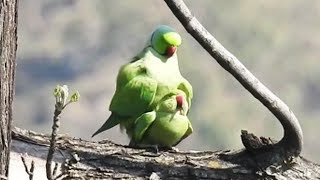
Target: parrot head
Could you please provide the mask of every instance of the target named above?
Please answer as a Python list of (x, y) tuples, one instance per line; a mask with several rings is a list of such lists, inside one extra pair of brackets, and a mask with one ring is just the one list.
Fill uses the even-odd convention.
[(186, 100), (185, 96), (181, 95), (177, 95), (176, 98), (177, 106), (177, 110), (179, 110), (181, 115), (185, 115), (184, 116), (187, 114), (188, 110), (188, 104)]
[(170, 27), (165, 25), (161, 25), (154, 31), (151, 37), (151, 44), (152, 48), (160, 54), (165, 56), (170, 57), (176, 52), (177, 47), (181, 45), (181, 37), (174, 29)]

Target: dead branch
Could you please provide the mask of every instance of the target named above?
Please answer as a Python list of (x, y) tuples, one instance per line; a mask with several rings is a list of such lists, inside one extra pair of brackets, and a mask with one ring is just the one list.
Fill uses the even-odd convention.
[(32, 159), (31, 164), (30, 169), (29, 169), (24, 156), (22, 155), (21, 154), (21, 159), (25, 169), (25, 171), (28, 175), (29, 176), (29, 180), (33, 180), (34, 171), (35, 165), (34, 167), (34, 162)]
[[(119, 145), (107, 140), (98, 142), (93, 142), (74, 138), (62, 135), (58, 135), (58, 139), (56, 144), (58, 153), (54, 154), (54, 161), (59, 163), (62, 167), (60, 170), (64, 179), (101, 179), (114, 178), (123, 179), (139, 179), (150, 178), (159, 176), (162, 179), (230, 179), (262, 179), (266, 178), (273, 179), (315, 179), (320, 177), (320, 166), (309, 161), (300, 156), (289, 161), (276, 161), (280, 157), (272, 157), (265, 154), (269, 158), (274, 159), (275, 163), (272, 165), (264, 161), (260, 155), (257, 156), (249, 151), (220, 151), (212, 152), (208, 151), (162, 152), (157, 153), (144, 149), (133, 149), (126, 146)], [(43, 159), (45, 167), (45, 161), (50, 139), (48, 135), (41, 134), (30, 131), (15, 128), (13, 132), (13, 144), (12, 151), (19, 153), (27, 151), (28, 155), (34, 159)], [(37, 169), (45, 169), (40, 166), (41, 162), (37, 163)]]
[[(275, 144), (277, 151), (272, 152), (280, 155), (284, 155), (284, 157), (299, 155), (302, 149), (303, 141), (303, 134), (299, 122), (293, 113), (285, 103), (274, 94), (257, 79), (239, 60), (222, 46), (202, 25), (192, 14), (186, 5), (182, 0), (165, 0), (165, 1), (172, 12), (178, 19), (185, 28), (198, 42), (223, 68), (231, 74), (256, 98), (273, 113), (283, 126), (284, 132), (284, 136), (279, 142)], [(245, 138), (250, 136), (244, 136)]]

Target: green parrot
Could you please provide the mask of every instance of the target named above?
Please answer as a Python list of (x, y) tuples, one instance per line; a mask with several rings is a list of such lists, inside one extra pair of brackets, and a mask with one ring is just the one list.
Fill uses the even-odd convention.
[(161, 25), (153, 32), (145, 48), (128, 63), (122, 66), (120, 69), (117, 77), (116, 90), (109, 107), (111, 114), (104, 124), (92, 136), (92, 137), (119, 124), (121, 129), (126, 129), (127, 134), (131, 138), (135, 120), (144, 113), (154, 110), (157, 105), (162, 98), (173, 90), (178, 89), (184, 92), (186, 95), (187, 102), (190, 108), (193, 95), (192, 87), (188, 81), (182, 76), (179, 69), (176, 51), (177, 51), (177, 47), (181, 45), (181, 37), (175, 30), (168, 26)]
[(154, 145), (157, 147), (162, 147), (171, 148), (181, 142), (185, 138), (190, 135), (193, 131), (191, 124), (187, 116), (188, 108), (189, 108), (188, 103), (186, 99), (186, 94), (182, 91), (178, 91), (178, 93), (170, 93), (163, 98), (159, 103), (155, 110), (150, 112), (145, 113), (136, 119), (133, 132), (132, 138), (130, 142), (130, 146), (145, 146)]

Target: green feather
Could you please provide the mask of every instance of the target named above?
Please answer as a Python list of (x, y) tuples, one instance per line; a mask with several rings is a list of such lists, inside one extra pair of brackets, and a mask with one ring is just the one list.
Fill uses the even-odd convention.
[[(168, 107), (174, 110), (170, 111), (160, 109), (166, 107), (175, 100), (167, 101), (167, 105), (160, 105), (164, 97), (179, 90), (182, 91), (186, 98), (190, 107), (192, 96), (192, 88), (188, 81), (183, 78), (180, 72), (176, 53), (169, 57), (163, 55), (161, 48), (165, 49), (168, 45), (173, 46), (179, 46), (181, 43), (181, 36), (168, 26), (159, 26), (153, 34), (151, 38), (151, 44), (145, 48), (128, 63), (122, 66), (118, 72), (116, 90), (110, 104), (109, 109), (112, 113), (111, 115), (104, 124), (94, 135), (111, 128), (120, 123), (121, 128), (126, 130), (126, 132), (130, 138), (141, 129), (143, 123), (136, 123), (136, 119), (142, 118), (144, 114), (156, 110), (157, 114), (162, 111), (167, 111), (167, 113), (172, 113), (176, 110), (172, 107)], [(140, 137), (147, 132), (142, 131), (135, 138)], [(162, 119), (163, 114), (158, 117)]]
[(175, 93), (171, 93), (163, 98), (154, 111), (146, 113), (142, 115), (137, 119), (135, 123), (135, 127), (133, 131), (133, 137), (131, 140), (131, 145), (137, 145), (141, 144), (146, 145), (156, 145), (162, 147), (171, 147), (176, 145), (193, 132), (192, 127), (190, 122), (187, 116), (182, 115), (177, 108), (176, 95), (185, 95), (182, 91), (177, 90)]
[(120, 119), (122, 119), (122, 118), (114, 113), (112, 113), (102, 126), (91, 136), (93, 137), (98, 134), (115, 126), (119, 124), (120, 123)]
[(133, 142), (140, 142), (142, 139), (145, 132), (153, 122), (156, 118), (156, 114), (153, 110), (152, 112), (145, 113), (140, 116), (135, 122), (135, 124), (134, 133), (132, 138)]

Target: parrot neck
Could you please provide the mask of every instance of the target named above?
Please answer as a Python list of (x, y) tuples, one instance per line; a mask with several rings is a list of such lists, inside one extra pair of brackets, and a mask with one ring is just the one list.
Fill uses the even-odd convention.
[(181, 75), (179, 68), (177, 57), (176, 53), (175, 53), (169, 58), (166, 57), (158, 54), (153, 48), (149, 47), (148, 47), (145, 54), (144, 59), (147, 67), (153, 67), (149, 69), (149, 74), (159, 81), (164, 81), (173, 80), (177, 79), (178, 80)]

